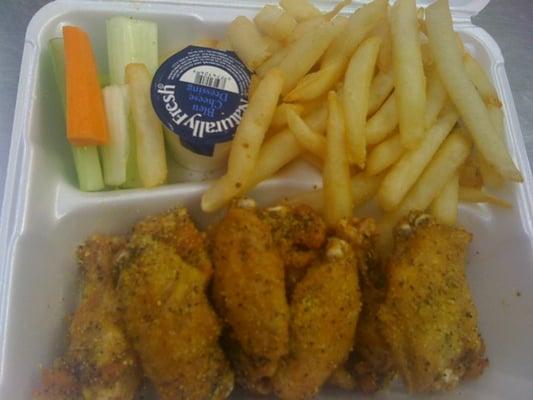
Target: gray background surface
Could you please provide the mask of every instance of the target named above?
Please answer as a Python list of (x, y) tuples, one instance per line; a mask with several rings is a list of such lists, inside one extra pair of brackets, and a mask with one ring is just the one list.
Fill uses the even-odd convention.
[[(533, 0), (491, 0), (488, 6), (473, 20), (475, 24), (484, 28), (494, 38), (501, 48), (506, 62), (506, 69), (514, 97), (529, 158), (531, 163), (533, 159)], [(25, 31), (28, 23), (35, 12), (51, 0), (0, 0), (0, 200), (3, 196), (5, 176), (7, 167), (10, 141)]]

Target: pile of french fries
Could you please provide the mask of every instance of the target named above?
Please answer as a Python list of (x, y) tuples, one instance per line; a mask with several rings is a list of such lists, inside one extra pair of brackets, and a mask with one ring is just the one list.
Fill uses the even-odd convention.
[(384, 212), (380, 223), (385, 241), (399, 219), (410, 210), (429, 210), (441, 223), (456, 224), (458, 201), (485, 202), (507, 207), (507, 203), (488, 194), (485, 188), (497, 189), (507, 181), (522, 182), (522, 177), (507, 149), (504, 136), (504, 114), (497, 93), (483, 68), (465, 49), (460, 37), (453, 29), (448, 0), (438, 0), (426, 8), (416, 8), (416, 0), (398, 0), (390, 7), (387, 0), (374, 0), (347, 16), (339, 14), (351, 1), (343, 1), (330, 11), (322, 14), (309, 0), (280, 0), (279, 6), (267, 5), (251, 20), (241, 15), (230, 24), (225, 40), (211, 43), (214, 47), (233, 50), (254, 74), (250, 89), (249, 106), (236, 133), (228, 161), (227, 173), (206, 191), (202, 199), (202, 210), (212, 212), (226, 205), (234, 198), (242, 195), (295, 159), (302, 157), (323, 169), (323, 188), (303, 194), (297, 198), (321, 209), (328, 224), (334, 224), (341, 218), (353, 215), (355, 210), (373, 198)]

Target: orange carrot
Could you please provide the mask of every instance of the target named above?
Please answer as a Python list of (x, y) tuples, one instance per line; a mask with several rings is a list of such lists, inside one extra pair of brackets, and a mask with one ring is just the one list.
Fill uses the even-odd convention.
[(102, 94), (100, 87), (96, 64), (89, 37), (85, 32), (75, 26), (65, 26), (63, 29), (65, 56), (67, 129), (67, 138), (72, 145), (79, 146), (100, 145), (108, 143), (109, 137)]

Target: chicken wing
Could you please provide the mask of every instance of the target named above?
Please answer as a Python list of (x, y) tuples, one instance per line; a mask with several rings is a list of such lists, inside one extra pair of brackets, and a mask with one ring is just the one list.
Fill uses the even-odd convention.
[(373, 253), (369, 253), (369, 260), (360, 267), (359, 275), (362, 297), (362, 308), (358, 323), (354, 349), (348, 361), (346, 367), (353, 378), (353, 388), (366, 394), (370, 394), (384, 388), (394, 377), (396, 373), (390, 350), (382, 332), (383, 326), (378, 317), (379, 308), (385, 299), (386, 291), (386, 273), (380, 262)]
[(426, 392), (452, 389), (465, 379), (479, 376), (488, 363), (484, 355), (485, 349), (477, 324), (477, 313), (471, 297), (464, 272), (466, 251), (471, 239), (471, 234), (459, 228), (438, 224), (427, 214), (411, 213), (395, 230), (395, 248), (388, 264), (389, 279), (386, 299), (378, 315), (384, 326), (384, 335), (391, 349), (394, 361), (409, 392)]
[(207, 277), (211, 268), (207, 254), (200, 240), (196, 240), (199, 234), (190, 219), (185, 209), (178, 209), (172, 212), (143, 220), (134, 227), (128, 247), (128, 253), (122, 261), (118, 287), (123, 308), (127, 333), (139, 355), (146, 376), (151, 380), (162, 399), (213, 400), (227, 398), (233, 387), (233, 374), (218, 342), (222, 327), (209, 303), (205, 292)]
[(43, 373), (43, 388), (34, 394), (36, 398), (41, 400), (82, 399), (101, 399), (112, 400), (133, 399), (141, 380), (140, 368), (136, 356), (125, 335), (124, 327), (120, 318), (119, 303), (115, 288), (113, 265), (115, 256), (124, 246), (125, 242), (122, 238), (105, 236), (93, 236), (78, 249), (77, 255), (84, 277), (81, 305), (74, 314), (70, 328), (70, 344), (64, 357), (56, 361), (53, 368)]
[(341, 388), (360, 391), (364, 393), (373, 393), (383, 388), (392, 380), (396, 373), (390, 352), (382, 333), (382, 325), (377, 316), (378, 311), (386, 296), (386, 271), (379, 257), (376, 249), (377, 233), (376, 225), (372, 219), (353, 220), (348, 224), (344, 220), (337, 229), (337, 234), (349, 242), (356, 251), (358, 259), (358, 271), (361, 290), (362, 308), (358, 322), (354, 349), (345, 365), (330, 378), (330, 383)]
[(270, 227), (258, 217), (257, 212), (250, 202), (245, 203), (253, 208), (244, 208), (245, 202), (231, 206), (224, 218), (211, 232), (211, 243), (214, 271), (212, 293), (215, 306), (228, 327), (228, 340), (231, 349), (230, 354), (238, 382), (247, 389), (260, 393), (267, 393), (270, 389), (269, 381), (277, 369), (280, 358), (288, 353), (288, 334), (289, 312), (285, 291), (284, 272), (283, 263), (274, 245)]
[(359, 312), (361, 307), (356, 256), (350, 244), (339, 238), (333, 237), (328, 240), (325, 257), (311, 266), (304, 277), (295, 287), (290, 306), (291, 316), (290, 326), (289, 355), (284, 358), (273, 380), (274, 393), (282, 399), (307, 399), (313, 397), (336, 368), (346, 360), (353, 346)]

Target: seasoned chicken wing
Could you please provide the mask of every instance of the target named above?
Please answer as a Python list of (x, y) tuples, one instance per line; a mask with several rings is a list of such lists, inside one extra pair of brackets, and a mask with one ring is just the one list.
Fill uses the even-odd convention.
[(60, 359), (56, 361), (53, 368), (43, 373), (43, 388), (35, 393), (35, 397), (42, 400), (81, 399), (121, 400), (133, 399), (141, 380), (140, 368), (135, 354), (126, 337), (119, 310), (119, 303), (115, 287), (113, 265), (115, 256), (123, 247), (125, 243), (124, 238), (95, 235), (80, 246), (77, 253), (78, 261), (83, 273), (83, 288), (81, 304), (73, 316), (69, 334), (70, 343), (66, 354)]
[(127, 332), (140, 358), (145, 375), (152, 381), (161, 399), (213, 400), (226, 398), (233, 388), (233, 374), (218, 341), (222, 327), (208, 301), (205, 291), (207, 279), (211, 267), (201, 240), (196, 240), (199, 236), (185, 209), (178, 209), (169, 213), (147, 219), (135, 225), (128, 247), (128, 251), (121, 264), (121, 271), (118, 286)]
[[(228, 327), (228, 342), (233, 365), (239, 383), (246, 388), (255, 392), (266, 393), (270, 390), (269, 380), (276, 371), (280, 358), (288, 353), (288, 337), (289, 311), (285, 291), (284, 272), (283, 263), (274, 245), (269, 225), (262, 221), (258, 216), (254, 206), (249, 200), (230, 207), (224, 219), (211, 230), (211, 244), (214, 269), (212, 292), (215, 305)], [(252, 207), (245, 209), (244, 205)]]
[(359, 312), (361, 307), (357, 268), (357, 258), (350, 244), (339, 238), (333, 237), (328, 240), (325, 256), (310, 267), (301, 281), (295, 287), (290, 306), (291, 316), (290, 327), (289, 354), (284, 358), (273, 380), (274, 393), (282, 399), (307, 399), (316, 395), (321, 387), (338, 366), (346, 360), (353, 346)]
[(369, 252), (369, 258), (367, 262), (361, 265), (359, 272), (362, 298), (362, 308), (358, 323), (354, 349), (348, 361), (346, 367), (353, 378), (353, 388), (367, 394), (373, 393), (387, 386), (394, 377), (396, 372), (389, 347), (383, 335), (383, 326), (378, 317), (379, 308), (385, 299), (386, 291), (386, 272), (380, 261), (376, 259), (374, 253)]
[(426, 392), (452, 389), (465, 379), (479, 376), (488, 363), (484, 355), (485, 349), (477, 324), (477, 313), (470, 294), (465, 275), (465, 263), (466, 251), (472, 236), (462, 229), (435, 223), (427, 214), (411, 213), (395, 230), (395, 248), (388, 264), (388, 289), (386, 299), (378, 315), (384, 326), (383, 333), (391, 349), (394, 361), (409, 392)]
[(337, 229), (336, 233), (352, 244), (358, 257), (358, 269), (362, 303), (362, 308), (358, 322), (354, 349), (345, 365), (330, 378), (330, 383), (341, 388), (360, 391), (364, 393), (373, 393), (385, 387), (393, 378), (396, 373), (389, 348), (382, 332), (382, 324), (378, 317), (378, 310), (385, 299), (387, 278), (385, 268), (378, 255), (376, 248), (376, 243), (378, 234), (376, 226), (372, 219), (354, 220), (348, 224), (343, 220)]

